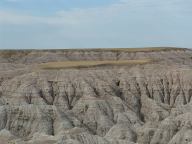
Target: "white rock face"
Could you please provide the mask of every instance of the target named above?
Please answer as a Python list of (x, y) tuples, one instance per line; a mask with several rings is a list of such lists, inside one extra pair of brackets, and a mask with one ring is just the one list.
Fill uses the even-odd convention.
[[(18, 52), (10, 57), (0, 56), (0, 87), (0, 144), (6, 144), (10, 143), (17, 144), (188, 144), (192, 143), (192, 51), (184, 49), (172, 50), (167, 51), (133, 52), (103, 51), (58, 51), (30, 51), (26, 53)], [(51, 61), (78, 60), (99, 60), (136, 59), (151, 58), (155, 60), (153, 63), (141, 65), (107, 66), (77, 69), (79, 68), (67, 69), (36, 69), (36, 64)]]

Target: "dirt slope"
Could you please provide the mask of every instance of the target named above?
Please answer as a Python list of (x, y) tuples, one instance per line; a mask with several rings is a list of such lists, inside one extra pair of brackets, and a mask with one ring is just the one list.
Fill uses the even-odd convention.
[[(165, 48), (146, 48), (144, 49), (111, 49), (79, 50), (15, 51), (1, 51), (0, 58), (0, 143), (31, 144), (188, 144), (192, 143), (192, 51), (187, 49)], [(82, 61), (84, 67), (79, 67), (79, 61)], [(148, 59), (149, 61), (142, 63), (139, 61)], [(51, 67), (43, 68), (42, 66), (48, 66), (51, 62)], [(73, 64), (72, 67), (67, 65)]]

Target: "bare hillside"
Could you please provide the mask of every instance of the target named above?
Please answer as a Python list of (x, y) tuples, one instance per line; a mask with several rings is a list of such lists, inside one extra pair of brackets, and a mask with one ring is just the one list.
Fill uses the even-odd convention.
[(192, 143), (192, 51), (189, 49), (175, 48), (142, 48), (138, 49), (84, 49), (62, 50), (44, 50), (0, 51), (0, 144), (6, 144), (10, 143), (17, 144), (188, 144)]

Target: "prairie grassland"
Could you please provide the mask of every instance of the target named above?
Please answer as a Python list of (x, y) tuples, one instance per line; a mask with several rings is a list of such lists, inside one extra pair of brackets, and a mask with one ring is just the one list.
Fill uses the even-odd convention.
[(157, 52), (164, 51), (179, 50), (185, 50), (185, 48), (168, 47), (146, 47), (144, 48), (108, 48), (98, 49), (94, 49), (92, 50), (99, 51), (105, 51), (120, 52), (131, 52), (129, 53), (136, 52)]
[(156, 52), (165, 51), (169, 51), (176, 50), (174, 51), (181, 50), (179, 51), (186, 50), (185, 48), (168, 47), (145, 47), (143, 48), (94, 48), (78, 49), (56, 49), (51, 51), (91, 51), (96, 52), (94, 51), (99, 52), (110, 52), (108, 51), (115, 52), (128, 52), (132, 53), (137, 52)]
[(80, 49), (82, 48), (76, 49), (45, 49), (46, 50), (41, 49), (37, 50), (38, 49), (32, 49), (24, 50), (26, 49), (22, 50), (23, 49), (17, 50), (0, 50), (0, 55), (1, 57), (5, 57), (6, 59), (6, 57), (17, 56), (25, 56), (31, 52), (40, 52), (38, 53), (45, 52), (61, 52), (72, 51), (70, 52), (77, 51), (96, 51), (101, 52), (99, 51), (104, 52), (108, 51), (115, 52), (154, 52), (163, 51), (180, 50), (186, 50), (186, 48), (167, 47), (146, 47), (142, 48), (90, 48)]
[(129, 65), (146, 64), (152, 62), (152, 60), (150, 59), (139, 59), (135, 60), (120, 60), (114, 61), (116, 60), (110, 61), (112, 60), (96, 61), (91, 60), (83, 61), (70, 61), (54, 62), (50, 62), (41, 64), (38, 66), (42, 69), (59, 69), (76, 68), (87, 68), (91, 67), (108, 66), (116, 66)]
[(1, 51), (0, 52), (0, 57), (5, 58), (9, 58), (17, 56), (18, 57), (22, 57), (27, 55), (27, 53), (28, 55), (30, 51), (22, 50), (3, 50)]

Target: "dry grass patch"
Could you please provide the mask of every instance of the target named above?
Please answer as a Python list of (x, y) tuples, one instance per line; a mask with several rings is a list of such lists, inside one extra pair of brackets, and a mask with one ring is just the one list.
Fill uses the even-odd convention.
[(1, 51), (0, 52), (0, 57), (6, 58), (19, 57), (20, 57), (20, 58), (25, 56), (29, 54), (30, 51), (20, 50), (3, 50)]
[(139, 52), (156, 52), (165, 51), (169, 51), (176, 50), (174, 51), (181, 50), (179, 51), (186, 50), (190, 50), (185, 48), (166, 47), (146, 47), (144, 48), (101, 48), (79, 49), (62, 49), (42, 50), (43, 49), (37, 50), (32, 49), (28, 50), (0, 50), (0, 57), (6, 58), (17, 57), (23, 57), (27, 55), (32, 52), (41, 53), (46, 52), (50, 52), (54, 53), (59, 52), (79, 52), (83, 51), (88, 52), (128, 52), (132, 53)]
[(122, 52), (120, 51), (125, 52), (156, 52), (165, 51), (180, 50), (185, 50), (184, 48), (180, 48), (168, 47), (147, 47), (143, 48), (111, 48), (105, 49), (107, 48), (103, 49), (97, 49), (95, 50), (107, 51)]
[(152, 62), (152, 60), (150, 59), (139, 59), (137, 60), (124, 60), (112, 61), (108, 60), (104, 61), (89, 61), (91, 60), (83, 61), (71, 61), (55, 62), (51, 62), (40, 64), (39, 67), (43, 69), (59, 69), (76, 68), (87, 68), (91, 67), (108, 66), (117, 66), (128, 65), (145, 64)]
[(62, 49), (48, 50), (46, 51), (55, 52), (62, 51), (64, 52), (69, 51), (74, 52), (72, 51), (77, 51), (82, 52), (80, 51), (92, 52), (90, 51), (95, 52), (128, 52), (132, 53), (139, 52), (154, 52), (167, 51), (171, 51), (176, 50), (174, 51), (179, 51), (188, 50), (184, 48), (168, 47), (145, 47), (143, 48), (94, 48), (78, 49)]

